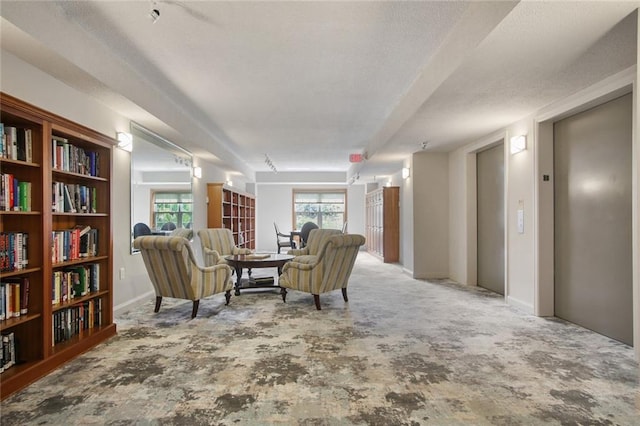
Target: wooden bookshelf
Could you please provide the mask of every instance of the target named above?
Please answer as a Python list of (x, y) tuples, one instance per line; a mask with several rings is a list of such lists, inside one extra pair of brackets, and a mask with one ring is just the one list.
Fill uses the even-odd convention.
[[(117, 333), (113, 319), (111, 187), (112, 165), (112, 149), (117, 142), (113, 139), (1, 92), (0, 97), (0, 122), (7, 126), (30, 130), (32, 149), (31, 162), (0, 157), (1, 173), (9, 173), (19, 180), (31, 183), (30, 211), (0, 211), (0, 233), (28, 233), (27, 251), (28, 263), (23, 269), (0, 271), (0, 281), (28, 278), (29, 283), (28, 313), (0, 321), (0, 331), (3, 336), (12, 334), (16, 342), (16, 363), (0, 374), (0, 395), (2, 399), (44, 376), (54, 369)], [(98, 264), (95, 275), (99, 282), (99, 290), (57, 305), (52, 304), (52, 275), (56, 271), (90, 264)], [(98, 237), (95, 255), (56, 263), (52, 261), (54, 231), (71, 229), (78, 226), (89, 227), (97, 230)], [(83, 185), (96, 188), (95, 213), (69, 213), (52, 211), (52, 182)], [(102, 306), (91, 329), (82, 329), (83, 320), (77, 319), (78, 331), (63, 342), (53, 344), (54, 314), (86, 302)], [(59, 170), (53, 166), (54, 147), (52, 141), (54, 137), (67, 139), (68, 144), (81, 149), (92, 158), (89, 162), (86, 156), (75, 156), (86, 160), (82, 164), (91, 164), (93, 168), (80, 166), (71, 170)]]
[(255, 249), (255, 225), (256, 201), (253, 195), (234, 190), (226, 186), (222, 183), (207, 183), (207, 228), (224, 228), (231, 229), (237, 247)]
[(366, 247), (369, 252), (381, 258), (386, 263), (399, 262), (399, 187), (383, 187), (366, 194), (366, 224), (365, 228), (366, 234)]

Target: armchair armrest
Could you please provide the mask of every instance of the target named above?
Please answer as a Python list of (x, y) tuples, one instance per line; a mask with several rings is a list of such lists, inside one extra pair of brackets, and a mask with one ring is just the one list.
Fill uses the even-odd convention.
[(299, 258), (286, 263), (283, 268), (283, 273), (290, 269), (296, 269), (306, 271), (313, 269), (317, 265), (318, 261), (318, 256), (309, 255), (307, 256), (303, 256)]
[(242, 255), (251, 254), (252, 252), (252, 250), (247, 248), (242, 248), (234, 247), (232, 253), (234, 255)]
[(220, 263), (216, 265), (203, 267), (199, 265), (195, 264), (194, 265), (200, 273), (193, 273), (191, 281), (192, 286), (195, 292), (199, 293), (200, 297), (205, 297), (208, 295), (230, 290), (234, 287), (231, 278), (232, 274), (232, 270), (228, 265)]
[(205, 263), (209, 265), (216, 265), (220, 261), (221, 257), (218, 251), (205, 247), (203, 249), (203, 254), (207, 261)]
[(309, 248), (307, 247), (300, 249), (292, 249), (287, 251), (287, 254), (297, 256), (309, 255)]

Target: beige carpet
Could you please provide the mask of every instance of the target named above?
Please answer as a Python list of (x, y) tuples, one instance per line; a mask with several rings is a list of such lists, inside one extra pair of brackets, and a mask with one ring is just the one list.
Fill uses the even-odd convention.
[(405, 276), (397, 266), (384, 264), (365, 253), (360, 253), (349, 286), (350, 303), (345, 304), (339, 291), (320, 296), (324, 310), (316, 312), (311, 295), (290, 291), (285, 304), (276, 290), (249, 292), (233, 297), (226, 307), (222, 294), (202, 301), (197, 319), (190, 320), (191, 302), (166, 299), (159, 313), (154, 315), (152, 298), (136, 311), (117, 318), (119, 335), (1, 403), (1, 425), (71, 424), (150, 425), (469, 425), (640, 425), (640, 393), (639, 368), (630, 347), (566, 322), (523, 314), (505, 305), (502, 297), (478, 288), (468, 288), (449, 282), (424, 282)]

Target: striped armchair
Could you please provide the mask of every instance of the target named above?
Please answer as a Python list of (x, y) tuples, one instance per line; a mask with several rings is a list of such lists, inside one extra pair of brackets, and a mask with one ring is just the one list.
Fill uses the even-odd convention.
[(292, 249), (287, 251), (287, 254), (296, 256), (317, 255), (319, 251), (321, 246), (333, 235), (341, 234), (341, 230), (331, 229), (314, 229), (310, 232), (307, 245), (303, 248), (299, 249)]
[(299, 256), (284, 265), (282, 273), (279, 278), (279, 284), (283, 300), (286, 304), (287, 288), (313, 294), (316, 310), (321, 310), (319, 295), (334, 290), (341, 289), (344, 301), (348, 303), (347, 290), (348, 281), (360, 247), (366, 242), (364, 236), (356, 234), (342, 234), (339, 230), (337, 234), (329, 236), (319, 250), (317, 255), (307, 255)]
[(200, 239), (202, 248), (205, 266), (212, 266), (218, 264), (226, 264), (225, 256), (241, 254), (248, 254), (252, 253), (251, 249), (243, 248), (238, 248), (235, 244), (231, 230), (226, 228), (211, 228), (198, 231), (198, 235)]
[(149, 276), (156, 292), (156, 303), (154, 312), (158, 312), (163, 297), (179, 298), (193, 301), (192, 313), (191, 318), (196, 318), (200, 299), (219, 293), (225, 292), (226, 306), (229, 303), (233, 286), (231, 279), (231, 268), (227, 265), (219, 265), (201, 268), (197, 263), (189, 241), (183, 237), (161, 236), (143, 236), (134, 239), (134, 248), (140, 250)]

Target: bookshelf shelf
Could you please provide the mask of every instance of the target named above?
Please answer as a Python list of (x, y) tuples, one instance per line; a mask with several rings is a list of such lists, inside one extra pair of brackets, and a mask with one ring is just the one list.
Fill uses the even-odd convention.
[(6, 165), (15, 165), (24, 167), (28, 167), (39, 168), (40, 164), (36, 163), (19, 160), (14, 160), (6, 158), (0, 158), (0, 163)]
[(100, 261), (106, 260), (110, 257), (106, 256), (94, 256), (92, 257), (88, 257), (62, 262), (52, 264), (52, 269), (58, 269), (82, 264), (87, 263), (97, 263)]
[(38, 267), (33, 267), (35, 268), (27, 268), (19, 270), (10, 271), (2, 272), (1, 275), (3, 279), (18, 276), (29, 274), (34, 272), (38, 272), (42, 269)]
[(37, 211), (0, 211), (0, 215), (23, 215), (27, 216), (32, 215), (32, 216), (41, 214), (41, 212)]
[(96, 292), (92, 292), (84, 296), (76, 297), (68, 301), (57, 304), (52, 304), (52, 312), (60, 311), (61, 310), (66, 309), (75, 305), (100, 297), (105, 296), (108, 292), (103, 290)]
[(52, 171), (55, 177), (56, 176), (64, 176), (82, 179), (91, 181), (106, 182), (108, 181), (108, 179), (100, 177), (88, 175), (77, 173), (69, 172), (61, 170), (53, 169)]
[[(0, 232), (14, 236), (21, 235), (24, 252), (15, 251), (13, 255), (16, 267), (28, 260), (28, 267), (0, 273), (1, 290), (11, 287), (15, 297), (13, 305), (28, 312), (0, 321), (3, 346), (13, 347), (14, 365), (7, 366), (0, 375), (0, 399), (4, 398), (44, 376), (65, 362), (116, 334), (116, 327), (113, 321), (113, 278), (111, 198), (112, 150), (118, 141), (0, 92), (0, 121), (2, 131), (16, 132), (18, 142), (27, 146), (8, 154), (3, 143), (0, 161), (3, 173), (12, 174), (18, 183), (27, 182), (28, 190), (18, 194), (27, 194), (29, 202), (24, 209), (30, 211), (0, 211)], [(58, 305), (52, 305), (53, 278), (60, 273), (82, 273), (88, 270), (97, 281), (83, 281), (101, 289)], [(91, 329), (81, 331), (67, 340), (55, 344), (53, 335), (55, 316), (87, 305), (92, 307)], [(54, 182), (77, 187), (82, 195), (92, 194), (90, 209), (98, 213), (74, 213), (52, 212)], [(53, 235), (75, 230), (73, 260), (54, 263)], [(64, 170), (58, 170), (53, 166), (56, 159), (64, 158)], [(80, 254), (94, 252), (100, 255), (75, 259)], [(89, 233), (92, 238), (79, 240)], [(67, 146), (57, 148), (62, 140)], [(84, 326), (79, 318), (77, 324)]]
[(0, 331), (8, 330), (14, 327), (30, 321), (40, 319), (41, 315), (39, 314), (28, 314), (26, 315), (22, 315), (18, 317), (0, 321)]
[(67, 216), (94, 217), (105, 217), (110, 216), (106, 213), (85, 213), (79, 212), (81, 213), (63, 212), (53, 212), (53, 216)]
[(207, 190), (208, 201), (207, 214), (207, 224), (208, 228), (226, 228), (231, 230), (237, 247), (255, 249), (255, 211), (256, 203), (255, 196), (231, 189), (222, 183), (207, 183)]
[[(111, 334), (111, 329), (115, 329), (115, 324), (93, 328), (92, 329), (84, 330), (80, 333), (63, 342), (56, 344), (53, 350), (53, 356), (58, 357), (70, 354), (68, 353), (74, 354), (78, 346), (87, 346), (85, 350), (88, 349), (105, 340), (104, 335), (106, 334), (109, 338)], [(92, 344), (92, 340), (96, 342)], [(76, 356), (74, 355), (70, 359)]]

